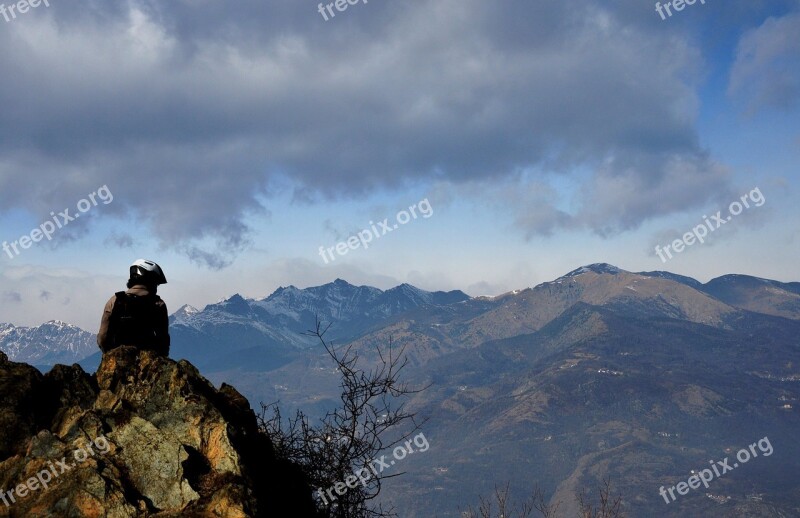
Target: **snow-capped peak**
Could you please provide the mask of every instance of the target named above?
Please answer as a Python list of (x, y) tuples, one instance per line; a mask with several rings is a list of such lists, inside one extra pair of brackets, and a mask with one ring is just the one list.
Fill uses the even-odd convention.
[(186, 304), (173, 313), (173, 316), (178, 316), (182, 315), (189, 316), (200, 312), (200, 310), (190, 305)]
[(11, 361), (28, 363), (36, 365), (51, 365), (57, 363), (71, 364), (88, 356), (97, 350), (95, 336), (91, 333), (59, 320), (52, 320), (35, 327), (17, 327), (10, 324), (0, 324), (0, 348), (8, 357)]
[(607, 263), (595, 263), (581, 267), (566, 274), (562, 278), (576, 277), (586, 273), (606, 274), (615, 275), (625, 271), (617, 267)]

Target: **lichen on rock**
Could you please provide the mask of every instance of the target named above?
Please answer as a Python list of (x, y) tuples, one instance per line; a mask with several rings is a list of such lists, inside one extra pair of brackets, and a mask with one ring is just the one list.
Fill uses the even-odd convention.
[[(44, 376), (31, 366), (11, 362), (0, 352), (0, 487), (9, 506), (0, 501), (0, 516), (143, 517), (197, 516), (240, 517), (284, 516), (289, 509), (292, 516), (316, 517), (311, 489), (297, 466), (276, 458), (270, 439), (258, 430), (256, 417), (244, 397), (228, 384), (216, 390), (188, 361), (176, 361), (130, 347), (122, 347), (106, 353), (95, 375), (86, 374), (79, 365), (55, 367)], [(58, 474), (43, 488), (7, 495), (8, 491), (35, 478), (45, 470)], [(65, 459), (68, 468), (62, 472), (50, 468)], [(102, 440), (103, 450), (89, 448)]]

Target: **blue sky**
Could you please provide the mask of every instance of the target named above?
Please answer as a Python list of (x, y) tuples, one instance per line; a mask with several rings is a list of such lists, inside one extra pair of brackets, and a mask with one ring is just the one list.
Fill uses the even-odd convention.
[[(705, 280), (730, 272), (790, 281), (800, 280), (797, 190), (800, 179), (800, 1), (706, 0), (661, 21), (653, 2), (580, 0), (574, 2), (445, 0), (358, 3), (325, 22), (313, 1), (78, 1), (38, 7), (0, 24), (0, 66), (4, 80), (0, 102), (0, 242), (18, 243), (19, 254), (0, 251), (0, 321), (29, 326), (59, 318), (95, 331), (105, 299), (124, 286), (128, 264), (141, 256), (161, 263), (170, 282), (159, 291), (172, 311), (186, 303), (200, 307), (236, 293), (263, 298), (281, 285), (312, 286), (337, 279), (384, 288), (407, 282), (428, 290), (462, 289), (471, 295), (493, 295), (551, 280), (581, 265), (605, 261), (631, 271), (667, 270)], [(319, 251), (427, 199), (433, 212), (325, 264)], [(664, 263), (654, 247), (668, 245), (757, 187), (765, 199)], [(104, 186), (112, 195), (45, 239), (21, 250), (19, 240), (44, 222)]]

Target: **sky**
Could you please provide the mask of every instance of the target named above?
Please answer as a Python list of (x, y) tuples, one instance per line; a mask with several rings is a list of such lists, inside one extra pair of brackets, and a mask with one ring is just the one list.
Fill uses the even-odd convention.
[(338, 279), (385, 289), (407, 282), (425, 290), (462, 290), (472, 296), (494, 295), (550, 281), (582, 265), (606, 261), (628, 271), (666, 270), (706, 281), (729, 272), (799, 282), (800, 92), (800, 0), (699, 0), (682, 8), (640, 0), (497, 0), (353, 0), (342, 9), (307, 0), (214, 0), (50, 0), (24, 10), (0, 10), (0, 242), (0, 321), (29, 327), (57, 318), (96, 332), (104, 302), (126, 283), (129, 264), (141, 257), (159, 262), (169, 282), (158, 290), (172, 312), (187, 303), (200, 308), (235, 294), (262, 299), (281, 286), (311, 287)]

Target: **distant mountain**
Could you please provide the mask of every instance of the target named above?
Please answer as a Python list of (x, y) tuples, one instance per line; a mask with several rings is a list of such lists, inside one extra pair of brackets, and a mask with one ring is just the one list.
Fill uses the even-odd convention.
[(187, 321), (193, 315), (201, 311), (190, 305), (183, 305), (169, 317), (169, 321), (170, 325), (178, 323), (183, 323)]
[[(495, 486), (509, 483), (513, 494), (522, 499), (536, 483), (555, 501), (562, 501), (559, 516), (577, 516), (573, 495), (584, 488), (596, 488), (602, 477), (610, 477), (625, 501), (627, 516), (796, 516), (800, 497), (800, 448), (796, 440), (800, 394), (800, 349), (795, 338), (800, 334), (800, 321), (740, 311), (727, 329), (698, 323), (682, 318), (630, 315), (622, 305), (598, 306), (579, 302), (535, 332), (494, 341), (436, 358), (413, 372), (412, 385), (431, 387), (417, 396), (409, 408), (430, 419), (424, 428), (431, 444), (440, 446), (432, 455), (414, 457), (402, 466), (408, 475), (387, 491), (387, 500), (404, 511), (404, 518), (457, 517), (465, 495), (490, 494)], [(735, 461), (736, 452), (766, 436), (785, 451), (779, 456), (760, 457), (710, 485), (667, 506), (657, 491), (689, 478), (691, 470), (707, 468), (709, 459)]]
[(362, 286), (356, 287), (341, 279), (337, 279), (333, 283), (301, 290), (293, 286), (280, 288), (267, 298), (255, 303), (272, 315), (284, 315), (296, 322), (305, 321), (305, 316), (318, 315), (326, 320), (352, 324), (372, 325), (376, 319), (385, 318), (415, 308), (426, 305), (445, 305), (469, 299), (467, 295), (460, 291), (442, 292), (427, 292), (406, 283), (385, 291), (372, 287)]
[[(427, 292), (406, 283), (388, 290), (350, 284), (341, 279), (321, 286), (299, 289), (294, 286), (282, 287), (264, 299), (247, 299), (238, 294), (200, 310), (186, 304), (170, 316), (173, 357), (184, 357), (209, 371), (245, 370), (263, 373), (304, 357), (303, 350), (317, 351), (317, 339), (304, 335), (318, 318), (331, 325), (325, 338), (339, 344), (352, 343), (366, 350), (391, 339), (398, 345), (414, 345), (409, 351), (411, 361), (418, 364), (458, 349), (474, 347), (486, 342), (535, 332), (576, 303), (623, 308), (630, 315), (679, 318), (724, 328), (739, 309), (800, 320), (800, 283), (785, 283), (741, 275), (727, 275), (703, 284), (692, 278), (666, 272), (631, 273), (609, 264), (595, 263), (574, 270), (557, 279), (495, 297), (470, 298), (461, 291)], [(97, 352), (93, 335), (86, 333), (72, 339), (78, 328), (50, 329), (50, 333), (29, 331), (10, 333), (11, 328), (0, 328), (0, 335), (18, 343), (0, 343), (14, 360), (38, 362), (42, 365), (77, 361)], [(99, 362), (99, 353), (81, 364), (94, 369)], [(29, 336), (28, 340), (13, 338), (19, 335)], [(62, 343), (69, 350), (59, 351)]]
[[(303, 334), (314, 326), (316, 317), (331, 326), (325, 337), (342, 344), (385, 324), (396, 316), (415, 309), (440, 307), (471, 299), (461, 291), (430, 292), (405, 284), (384, 291), (373, 287), (352, 285), (340, 279), (328, 284), (302, 289), (293, 286), (281, 287), (265, 299), (246, 299), (238, 294), (200, 310), (185, 304), (170, 316), (171, 356), (189, 359), (202, 368), (217, 371), (236, 368), (258, 371), (273, 369), (296, 358), (301, 350), (318, 347), (318, 341)], [(0, 347), (12, 360), (26, 362), (47, 368), (57, 363), (79, 363), (87, 370), (95, 370), (101, 361), (94, 335), (60, 322), (52, 322), (36, 328), (16, 328), (9, 324), (0, 324)]]
[[(603, 262), (576, 269), (555, 280), (495, 297), (477, 297), (448, 304), (419, 306), (385, 319), (360, 334), (329, 336), (341, 345), (349, 344), (366, 358), (374, 359), (375, 347), (393, 343), (398, 350), (402, 347), (413, 368), (421, 368), (429, 361), (490, 342), (529, 335), (542, 329), (578, 303), (611, 309), (629, 318), (646, 319), (671, 319), (699, 324), (727, 331), (748, 316), (738, 307), (720, 300), (702, 289), (703, 284), (693, 279), (665, 272), (631, 273)], [(337, 400), (329, 389), (336, 386), (335, 373), (323, 371), (327, 359), (311, 346), (307, 351), (282, 357), (280, 361), (267, 366), (264, 354), (246, 360), (252, 365), (242, 367), (242, 357), (219, 361), (213, 377), (217, 381), (237, 381), (252, 402), (281, 400), (292, 406), (320, 409)], [(760, 312), (773, 315), (777, 310), (766, 305)], [(297, 380), (302, 380), (303, 388), (290, 389)], [(336, 323), (335, 329), (347, 328), (351, 325)], [(325, 318), (331, 318), (334, 312), (328, 311)], [(314, 320), (309, 312), (305, 318)], [(275, 360), (276, 353), (267, 357)], [(295, 326), (299, 319), (294, 315)]]
[(727, 304), (760, 313), (770, 314), (795, 319), (800, 319), (800, 282), (782, 283), (777, 281), (742, 275), (726, 275), (712, 280), (703, 286), (702, 290)]
[(411, 311), (389, 324), (373, 331), (356, 340), (356, 344), (367, 350), (392, 338), (397, 346), (409, 346), (412, 361), (423, 362), (427, 358), (460, 349), (474, 347), (489, 341), (517, 336), (537, 331), (577, 303), (583, 303), (622, 310), (630, 316), (676, 318), (718, 327), (726, 327), (728, 319), (737, 314), (737, 309), (683, 282), (678, 282), (665, 276), (654, 276), (628, 272), (607, 264), (593, 264), (575, 270), (555, 280), (492, 298), (477, 298), (438, 308), (433, 311)]
[[(440, 306), (410, 309), (348, 343), (369, 361), (376, 346), (404, 348), (413, 368), (407, 372), (413, 386), (429, 386), (408, 407), (427, 419), (426, 436), (440, 448), (403, 462), (407, 475), (387, 484), (384, 500), (402, 510), (405, 518), (456, 517), (467, 502), (464, 495), (486, 495), (507, 482), (520, 499), (537, 483), (562, 506), (563, 516), (575, 515), (573, 492), (594, 487), (607, 475), (625, 497), (628, 516), (793, 516), (800, 498), (800, 449), (795, 444), (800, 396), (799, 320), (777, 314), (789, 288), (742, 277), (726, 292), (687, 277), (661, 272), (630, 273), (605, 263), (581, 267), (551, 282), (493, 297), (480, 297)], [(221, 379), (237, 380), (253, 404), (279, 400), (283, 406), (318, 414), (337, 402), (337, 375), (318, 351), (308, 350), (279, 368), (258, 373), (233, 370), (221, 374)], [(785, 456), (762, 458), (706, 490), (667, 507), (658, 493), (659, 486), (676, 484), (712, 459), (720, 460), (766, 436), (785, 447)]]
[(616, 275), (624, 272), (624, 271), (615, 266), (605, 263), (596, 263), (581, 267), (566, 274), (559, 279), (562, 279), (576, 277), (585, 273), (605, 274)]
[(338, 343), (349, 342), (372, 329), (384, 325), (393, 317), (418, 308), (433, 308), (468, 300), (469, 296), (460, 291), (442, 292), (428, 292), (406, 284), (384, 291), (373, 287), (352, 285), (340, 279), (325, 285), (301, 289), (292, 286), (282, 287), (264, 299), (246, 299), (237, 294), (219, 303), (208, 305), (201, 311), (185, 306), (171, 317), (172, 356), (186, 358), (203, 368), (221, 370), (237, 368), (254, 371), (273, 369), (291, 361), (303, 350), (318, 347), (318, 340), (303, 334), (313, 327), (317, 317), (326, 324), (332, 324), (325, 337)]
[(696, 289), (701, 289), (703, 285), (701, 282), (693, 278), (664, 271), (653, 271), (649, 272), (639, 272), (640, 275), (651, 277), (655, 277), (667, 279), (675, 281), (686, 285)]
[(38, 366), (49, 366), (57, 363), (72, 364), (90, 355), (98, 350), (95, 335), (72, 325), (60, 321), (54, 320), (35, 327), (17, 327), (10, 324), (0, 324), (0, 350), (4, 352), (11, 361), (22, 362)]

